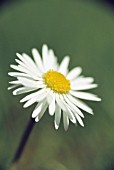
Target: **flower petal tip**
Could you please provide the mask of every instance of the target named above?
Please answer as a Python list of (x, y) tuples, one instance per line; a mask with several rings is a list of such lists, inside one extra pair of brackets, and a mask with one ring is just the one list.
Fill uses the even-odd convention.
[(84, 123), (83, 125), (80, 126), (84, 127)]
[(102, 99), (96, 96), (96, 101), (101, 101)]
[(22, 100), (21, 98), (20, 103), (23, 103), (23, 99)]
[(13, 95), (17, 95), (15, 90), (13, 93)]
[(55, 126), (55, 128), (57, 131), (59, 127), (56, 128)]
[(35, 122), (38, 122), (39, 120), (37, 116), (35, 119)]
[(23, 105), (23, 108), (27, 108), (28, 107), (26, 103)]
[(36, 116), (36, 114), (35, 116), (33, 112), (32, 114), (32, 118), (35, 118)]
[(32, 54), (33, 53), (37, 51), (37, 49), (36, 48), (32, 48), (31, 52), (32, 50)]
[(88, 113), (92, 115), (94, 115), (93, 109), (92, 111), (91, 109)]
[(59, 126), (55, 123), (57, 122), (54, 122), (55, 126), (55, 129), (58, 130)]

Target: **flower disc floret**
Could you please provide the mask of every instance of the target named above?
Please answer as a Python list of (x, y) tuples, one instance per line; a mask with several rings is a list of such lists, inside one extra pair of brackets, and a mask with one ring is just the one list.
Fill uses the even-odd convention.
[(63, 93), (68, 93), (70, 89), (70, 81), (66, 79), (66, 77), (62, 74), (58, 72), (53, 70), (50, 70), (46, 72), (43, 77), (46, 85), (54, 91), (62, 94)]

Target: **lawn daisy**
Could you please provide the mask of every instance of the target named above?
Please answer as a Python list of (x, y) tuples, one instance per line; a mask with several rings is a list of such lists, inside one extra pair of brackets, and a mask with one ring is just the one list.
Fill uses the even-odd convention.
[(84, 117), (82, 110), (87, 112), (93, 115), (93, 110), (87, 105), (80, 100), (81, 99), (95, 101), (100, 101), (101, 99), (97, 97), (97, 96), (87, 92), (81, 92), (81, 90), (86, 90), (96, 88), (98, 84), (93, 84), (94, 79), (92, 77), (88, 77), (80, 76), (82, 70), (79, 66), (74, 68), (68, 72), (68, 67), (70, 58), (68, 56), (64, 57), (59, 66), (57, 59), (52, 49), (48, 49), (47, 45), (43, 45), (42, 50), (42, 58), (36, 48), (32, 50), (33, 59), (25, 53), (21, 54), (17, 53), (18, 59), (15, 60), (18, 65), (11, 65), (11, 68), (17, 71), (7, 73), (17, 79), (8, 83), (13, 85), (7, 89), (17, 88), (13, 91), (13, 95), (18, 95), (24, 93), (30, 93), (19, 101), (24, 103), (24, 109), (36, 102), (36, 106), (32, 114), (32, 118), (35, 118), (36, 123), (41, 119), (47, 108), (50, 115), (55, 115), (54, 121), (55, 129), (59, 128), (61, 118), (61, 114), (63, 115), (63, 119), (64, 129), (67, 130), (69, 125), (69, 121), (75, 124), (78, 122), (81, 126), (85, 126), (82, 120)]

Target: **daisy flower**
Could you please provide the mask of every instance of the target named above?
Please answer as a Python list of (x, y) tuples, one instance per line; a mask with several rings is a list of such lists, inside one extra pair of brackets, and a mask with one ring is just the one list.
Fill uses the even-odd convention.
[(15, 88), (12, 95), (17, 95), (25, 93), (30, 93), (20, 100), (20, 102), (24, 103), (24, 108), (28, 107), (34, 103), (36, 103), (36, 107), (32, 113), (32, 118), (35, 118), (35, 121), (38, 122), (44, 114), (47, 109), (48, 109), (50, 116), (54, 115), (54, 121), (55, 129), (58, 129), (60, 124), (61, 116), (62, 114), (63, 118), (64, 129), (67, 130), (69, 125), (69, 121), (75, 124), (79, 123), (82, 126), (84, 126), (83, 120), (84, 116), (82, 110), (91, 114), (93, 114), (93, 110), (87, 105), (79, 99), (95, 101), (100, 101), (101, 99), (95, 95), (87, 92), (82, 92), (82, 90), (86, 90), (96, 88), (98, 85), (93, 83), (94, 79), (91, 77), (85, 77), (80, 75), (82, 71), (81, 67), (76, 67), (69, 71), (68, 70), (69, 60), (70, 60), (69, 56), (65, 56), (59, 66), (57, 59), (52, 49), (48, 49), (47, 45), (43, 45), (42, 50), (42, 58), (36, 48), (32, 49), (33, 59), (25, 53), (21, 54), (17, 53), (18, 59), (15, 60), (18, 65), (10, 65), (12, 69), (16, 70), (16, 72), (9, 72), (8, 74), (16, 78), (17, 79), (8, 83), (13, 85), (7, 89)]

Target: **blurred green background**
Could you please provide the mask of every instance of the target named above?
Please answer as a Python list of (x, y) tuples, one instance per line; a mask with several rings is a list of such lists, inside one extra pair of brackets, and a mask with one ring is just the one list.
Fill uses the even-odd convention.
[(32, 132), (23, 154), (19, 162), (16, 166), (16, 169), (23, 170), (113, 170), (114, 156), (114, 94), (114, 17), (114, 13), (107, 6), (103, 6), (95, 1), (73, 0), (32, 0), (27, 1), (19, 1), (12, 4), (1, 9), (0, 14), (0, 170), (4, 170), (9, 169), (10, 164), (23, 132), (30, 118), (35, 105), (27, 109), (23, 109), (19, 101), (23, 96), (13, 96), (11, 91), (7, 91), (8, 81), (14, 80), (6, 74), (11, 70), (9, 66), (11, 64), (15, 64), (15, 52), (25, 52), (31, 55), (31, 48), (35, 47), (41, 51), (41, 47), (43, 43), (47, 43), (56, 53), (60, 62), (65, 55), (71, 55), (70, 69), (76, 66), (81, 66), (83, 69), (83, 74), (86, 76), (93, 76), (100, 87), (91, 92), (97, 93), (102, 99), (102, 103), (88, 102), (90, 106), (94, 109), (95, 116), (85, 113), (85, 120), (84, 118), (85, 127), (83, 128), (78, 125), (77, 127), (71, 124), (67, 132), (64, 131), (62, 121), (58, 131), (55, 130), (53, 123), (54, 117), (50, 117), (47, 112), (38, 124), (37, 123)]

